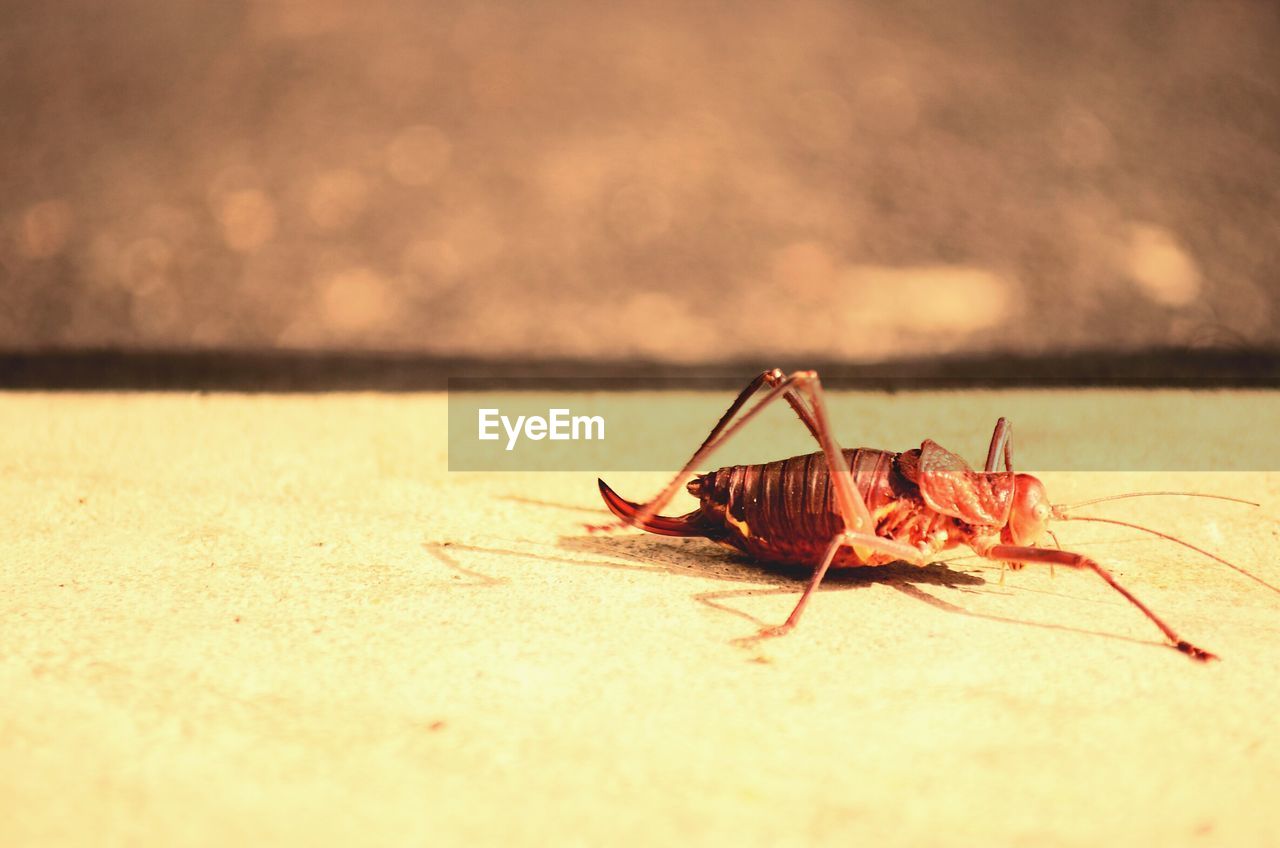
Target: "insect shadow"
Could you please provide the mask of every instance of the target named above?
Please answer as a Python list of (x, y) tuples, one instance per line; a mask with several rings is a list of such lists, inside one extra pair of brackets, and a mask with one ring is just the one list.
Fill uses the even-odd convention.
[[(693, 599), (708, 607), (748, 621), (762, 629), (778, 622), (763, 620), (727, 603), (734, 598), (764, 594), (791, 595), (803, 590), (812, 572), (806, 567), (763, 564), (698, 538), (669, 538), (664, 537), (590, 534), (559, 537), (557, 547), (569, 554), (589, 554), (612, 558), (587, 560), (574, 556), (557, 556), (524, 551), (484, 549), (488, 552), (575, 565), (667, 573), (751, 584), (752, 588), (704, 592), (693, 595)], [(1164, 647), (1163, 643), (1069, 625), (1034, 621), (972, 611), (922, 590), (920, 585), (932, 585), (974, 594), (1013, 593), (973, 573), (955, 570), (950, 564), (976, 559), (974, 555), (964, 554), (921, 568), (903, 562), (881, 566), (831, 570), (818, 591), (843, 591), (878, 583), (887, 585), (915, 600), (945, 612), (1005, 624), (1098, 637), (1136, 644)], [(554, 507), (572, 511), (595, 512), (592, 508), (509, 495), (504, 499), (539, 508)], [(747, 647), (758, 641), (755, 636), (733, 641)], [(453, 550), (482, 550), (465, 545), (454, 545)]]
[[(462, 565), (448, 550), (454, 545), (448, 542), (424, 542), (423, 547), (436, 561), (454, 573), (456, 579), (466, 581), (459, 583), (450, 583), (449, 585), (456, 586), (460, 585), (485, 586), (499, 585), (508, 582), (504, 579), (494, 577)], [(459, 546), (466, 550), (468, 546)]]
[[(566, 551), (601, 555), (630, 561), (634, 564), (596, 560), (595, 565), (628, 570), (654, 571), (753, 584), (753, 588), (711, 591), (692, 595), (693, 599), (708, 607), (741, 618), (762, 629), (779, 623), (762, 619), (730, 604), (731, 599), (765, 594), (792, 595), (803, 590), (813, 572), (806, 567), (764, 564), (698, 539), (678, 539), (595, 535), (561, 536), (557, 545)], [(1070, 625), (1031, 621), (972, 611), (922, 590), (920, 586), (935, 586), (975, 594), (999, 591), (1008, 594), (979, 575), (950, 567), (950, 562), (972, 558), (964, 555), (947, 562), (936, 562), (922, 568), (903, 562), (830, 571), (818, 592), (845, 591), (875, 584), (884, 584), (917, 601), (949, 613), (1006, 624), (1098, 637), (1136, 644), (1164, 647), (1162, 643)], [(732, 640), (738, 646), (753, 648), (760, 640), (759, 635)]]
[[(767, 594), (787, 595), (802, 591), (813, 572), (807, 567), (761, 563), (698, 539), (678, 540), (655, 540), (649, 537), (560, 536), (558, 546), (566, 551), (604, 555), (633, 563), (597, 561), (599, 566), (629, 570), (653, 571), (749, 584), (754, 588), (710, 591), (694, 594), (693, 599), (711, 608), (745, 619), (762, 629), (770, 624), (726, 602), (735, 598)], [(962, 608), (948, 603), (918, 589), (919, 584), (970, 591), (988, 582), (980, 576), (952, 569), (945, 562), (935, 562), (923, 568), (904, 563), (833, 570), (827, 577), (819, 591), (845, 591), (874, 584), (888, 585), (915, 599), (951, 611), (963, 612)]]

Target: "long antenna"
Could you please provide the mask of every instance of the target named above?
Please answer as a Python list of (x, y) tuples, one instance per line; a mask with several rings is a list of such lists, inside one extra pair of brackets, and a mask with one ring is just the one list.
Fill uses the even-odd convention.
[(1147, 492), (1132, 492), (1096, 498), (1058, 507), (1062, 510), (1069, 510), (1079, 507), (1091, 505), (1103, 502), (1136, 497), (1157, 496), (1183, 496), (1207, 498), (1239, 503), (1257, 507), (1261, 504), (1244, 499), (1225, 495), (1194, 492), (1176, 491), (1149, 491)]
[(1225, 565), (1248, 578), (1280, 594), (1280, 589), (1246, 570), (1206, 550), (1171, 535), (1141, 525), (1113, 519), (1089, 516), (1061, 515), (1057, 516), (1063, 520), (1091, 521), (1122, 526), (1143, 531), (1184, 546)]

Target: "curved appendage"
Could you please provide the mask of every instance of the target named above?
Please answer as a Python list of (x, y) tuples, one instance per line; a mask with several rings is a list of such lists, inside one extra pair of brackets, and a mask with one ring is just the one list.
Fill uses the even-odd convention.
[(1006, 472), (1013, 472), (1011, 457), (1011, 425), (1006, 418), (1000, 417), (997, 422), (994, 429), (984, 469), (988, 473), (995, 472), (1001, 455), (1003, 458)]
[(640, 505), (624, 499), (611, 489), (602, 479), (598, 479), (599, 489), (609, 510), (624, 523), (655, 534), (684, 537), (705, 535), (707, 528), (700, 520), (702, 514), (696, 510), (683, 516), (675, 517), (650, 514), (643, 516), (639, 516), (644, 508)]

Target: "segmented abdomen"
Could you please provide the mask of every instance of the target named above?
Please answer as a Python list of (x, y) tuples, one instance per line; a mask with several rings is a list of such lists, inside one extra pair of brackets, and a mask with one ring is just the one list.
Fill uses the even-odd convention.
[[(835, 535), (843, 529), (843, 521), (837, 509), (825, 456), (820, 452), (765, 464), (727, 467), (695, 478), (689, 485), (690, 492), (700, 499), (705, 521), (711, 526), (723, 526), (724, 533), (716, 538), (755, 557), (775, 562), (816, 564)], [(844, 450), (858, 490), (880, 525), (886, 517), (898, 522), (920, 517), (918, 495), (914, 486), (896, 469), (899, 454), (871, 449)], [(837, 564), (860, 564), (848, 550), (835, 560)]]

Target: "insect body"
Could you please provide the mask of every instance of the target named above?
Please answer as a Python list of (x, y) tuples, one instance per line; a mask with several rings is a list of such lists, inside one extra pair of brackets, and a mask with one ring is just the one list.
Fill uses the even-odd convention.
[[(824, 453), (819, 452), (765, 464), (727, 467), (693, 478), (687, 490), (701, 501), (698, 509), (681, 517), (651, 516), (639, 527), (663, 535), (700, 536), (715, 540), (763, 561), (813, 566), (843, 527)], [(957, 482), (948, 476), (920, 471), (940, 462), (958, 467), (964, 462), (929, 440), (919, 450), (897, 453), (863, 448), (843, 451), (858, 493), (871, 515), (876, 535), (906, 543), (927, 557), (962, 544), (979, 545), (1007, 533), (1018, 487), (1024, 489), (1023, 503), (1038, 499), (1028, 494), (1042, 491), (1039, 481), (1029, 475), (976, 473), (966, 468)], [(897, 560), (893, 554), (875, 551), (865, 560), (846, 547), (833, 558), (832, 567), (885, 564)], [(624, 500), (601, 482), (601, 490), (607, 505), (619, 517), (631, 524), (642, 507)], [(1019, 518), (1019, 526), (1036, 523), (1035, 514)], [(965, 498), (957, 498), (958, 483)]]
[[(941, 551), (965, 545), (984, 558), (1020, 567), (1026, 563), (1043, 563), (1093, 571), (1150, 619), (1177, 649), (1200, 661), (1216, 657), (1183, 639), (1091, 557), (1043, 546), (1050, 518), (1102, 521), (1148, 530), (1140, 526), (1089, 516), (1076, 516), (1050, 504), (1043, 484), (1034, 476), (1012, 471), (1009, 423), (1001, 418), (993, 434), (984, 471), (974, 471), (959, 457), (932, 441), (902, 453), (870, 449), (842, 450), (832, 435), (818, 378), (814, 372), (797, 372), (787, 377), (777, 370), (761, 374), (738, 397), (682, 471), (654, 500), (642, 505), (625, 500), (599, 481), (605, 503), (624, 523), (661, 535), (706, 537), (768, 562), (810, 565), (816, 569), (808, 587), (784, 625), (764, 631), (761, 636), (781, 635), (796, 625), (808, 601), (829, 568), (878, 565), (901, 560), (922, 566)], [(820, 452), (764, 464), (729, 467), (692, 477), (687, 490), (700, 500), (698, 509), (677, 518), (658, 514), (706, 457), (772, 401), (784, 397), (822, 447)], [(739, 417), (742, 406), (764, 387), (767, 396)], [(1147, 531), (1186, 545), (1181, 540), (1153, 531)], [(1187, 545), (1234, 568), (1209, 552)]]

